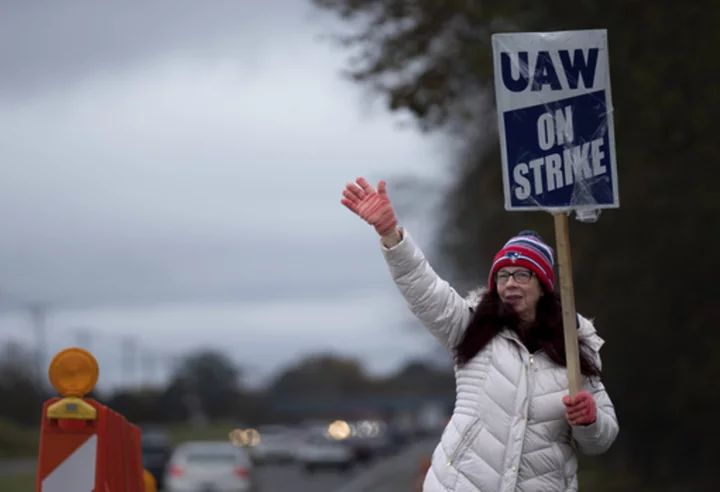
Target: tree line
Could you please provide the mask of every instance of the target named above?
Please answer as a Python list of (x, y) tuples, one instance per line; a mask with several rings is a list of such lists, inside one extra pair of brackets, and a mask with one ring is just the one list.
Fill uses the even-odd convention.
[[(312, 355), (284, 369), (263, 388), (251, 389), (243, 384), (243, 368), (220, 350), (202, 350), (186, 355), (165, 385), (119, 388), (108, 390), (97, 389), (87, 396), (93, 398), (126, 416), (130, 421), (140, 424), (186, 423), (198, 418), (207, 421), (233, 421), (247, 425), (257, 425), (323, 417), (346, 411), (345, 401), (362, 402), (381, 401), (385, 398), (420, 397), (451, 399), (454, 386), (451, 371), (422, 360), (411, 361), (395, 373), (385, 377), (370, 376), (359, 361), (330, 354)], [(20, 345), (11, 342), (0, 349), (0, 404), (0, 420), (23, 426), (34, 427), (39, 426), (42, 404), (57, 393), (36, 377), (31, 351)], [(369, 404), (368, 409), (378, 408)]]

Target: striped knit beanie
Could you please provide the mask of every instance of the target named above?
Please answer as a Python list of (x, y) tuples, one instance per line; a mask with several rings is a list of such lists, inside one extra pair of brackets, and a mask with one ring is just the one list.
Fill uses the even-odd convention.
[(553, 252), (552, 248), (545, 244), (540, 235), (533, 231), (527, 230), (521, 232), (516, 236), (510, 239), (496, 255), (493, 262), (489, 278), (489, 289), (494, 290), (496, 286), (494, 280), (495, 274), (502, 268), (508, 266), (517, 266), (526, 268), (534, 272), (545, 289), (549, 292), (553, 291), (555, 278), (553, 269), (554, 265)]

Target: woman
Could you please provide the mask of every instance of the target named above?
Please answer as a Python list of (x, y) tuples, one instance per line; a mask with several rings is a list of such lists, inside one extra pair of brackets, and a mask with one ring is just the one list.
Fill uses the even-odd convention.
[(614, 441), (619, 429), (613, 405), (601, 382), (599, 350), (604, 343), (589, 320), (578, 315), (578, 333), (581, 352), (582, 391), (573, 398), (569, 397), (564, 355), (564, 343), (560, 300), (554, 291), (553, 252), (536, 233), (526, 231), (509, 240), (494, 259), (487, 288), (477, 290), (464, 299), (435, 273), (407, 231), (399, 226), (382, 180), (375, 191), (362, 177), (355, 183), (348, 183), (341, 203), (375, 228), (381, 239), (382, 250), (393, 278), (412, 311), (455, 358), (456, 402), (453, 414), (434, 453), (423, 487), (425, 492), (549, 492), (578, 490), (577, 459), (572, 442), (580, 452), (592, 455), (606, 452)]

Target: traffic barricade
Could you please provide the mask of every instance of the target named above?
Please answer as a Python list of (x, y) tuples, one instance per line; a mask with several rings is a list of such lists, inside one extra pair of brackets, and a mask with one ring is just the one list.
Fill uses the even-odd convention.
[(140, 428), (131, 423), (122, 415), (92, 399), (84, 397), (95, 388), (99, 374), (97, 362), (89, 352), (79, 348), (68, 348), (58, 353), (50, 363), (49, 378), (53, 387), (62, 396), (52, 398), (44, 404), (41, 422), (41, 431), (37, 471), (36, 492), (155, 492), (154, 480), (148, 481), (147, 472), (142, 468), (141, 435)]

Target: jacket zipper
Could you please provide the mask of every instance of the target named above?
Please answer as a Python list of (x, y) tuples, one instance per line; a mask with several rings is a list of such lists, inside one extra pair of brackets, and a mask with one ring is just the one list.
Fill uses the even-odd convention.
[(469, 441), (475, 438), (478, 432), (477, 428), (481, 427), (480, 422), (480, 417), (476, 417), (472, 422), (470, 426), (468, 426), (468, 430), (463, 437), (448, 461), (446, 466), (451, 466), (465, 448)]

